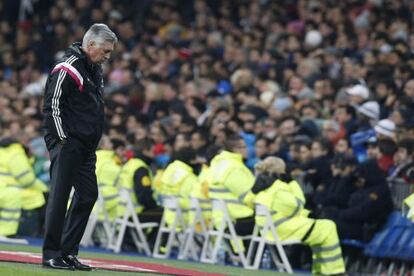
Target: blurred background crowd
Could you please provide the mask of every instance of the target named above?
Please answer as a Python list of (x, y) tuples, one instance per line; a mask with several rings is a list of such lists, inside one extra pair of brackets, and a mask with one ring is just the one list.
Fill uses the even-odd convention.
[[(164, 168), (181, 148), (191, 146), (196, 152), (198, 162), (205, 163), (209, 158), (208, 149), (213, 145), (223, 145), (229, 136), (239, 134), (247, 146), (246, 165), (252, 170), (257, 162), (269, 156), (277, 156), (285, 160), (290, 173), (301, 180), (311, 208), (317, 212), (323, 206), (331, 207), (322, 211), (328, 217), (347, 220), (351, 213), (338, 212), (338, 208), (347, 208), (349, 197), (358, 187), (353, 185), (336, 186), (344, 189), (333, 191), (328, 187), (330, 183), (352, 181), (345, 178), (351, 175), (354, 167), (367, 160), (375, 160), (385, 178), (366, 180), (369, 188), (397, 179), (408, 184), (414, 184), (413, 150), (414, 144), (414, 2), (402, 0), (346, 0), (342, 1), (284, 0), (208, 0), (152, 1), (88, 0), (26, 1), (5, 0), (0, 2), (0, 137), (12, 137), (21, 143), (33, 159), (36, 176), (48, 183), (48, 159), (41, 128), (41, 105), (44, 86), (49, 71), (70, 44), (79, 40), (93, 22), (105, 22), (118, 36), (119, 42), (111, 60), (104, 66), (106, 109), (105, 135), (123, 147), (121, 158), (131, 158), (140, 141), (149, 138), (153, 144), (150, 154), (153, 170)], [(383, 200), (383, 190), (370, 190), (365, 200)], [(328, 194), (344, 194), (339, 201)], [(389, 204), (376, 205), (389, 211)]]

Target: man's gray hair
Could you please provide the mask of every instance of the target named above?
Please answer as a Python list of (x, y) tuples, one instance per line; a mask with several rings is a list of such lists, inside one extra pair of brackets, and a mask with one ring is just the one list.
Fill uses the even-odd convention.
[(86, 47), (90, 41), (93, 41), (97, 43), (97, 44), (101, 44), (106, 41), (112, 43), (116, 44), (118, 40), (117, 37), (113, 31), (111, 31), (109, 27), (105, 24), (99, 23), (95, 23), (97, 24), (94, 24), (88, 29), (83, 38), (82, 45), (83, 48), (87, 48)]

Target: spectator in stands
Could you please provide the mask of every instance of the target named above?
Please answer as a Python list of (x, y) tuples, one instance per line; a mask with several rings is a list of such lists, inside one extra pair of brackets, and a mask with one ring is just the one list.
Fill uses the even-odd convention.
[(350, 139), (353, 151), (359, 162), (363, 162), (367, 157), (366, 153), (366, 149), (364, 145), (369, 139), (375, 137), (376, 134), (373, 128), (376, 123), (377, 123), (379, 115), (379, 106), (377, 102), (373, 101), (368, 101), (363, 104), (357, 108), (358, 114), (358, 127), (357, 132), (351, 135)]
[(379, 154), (377, 158), (378, 165), (385, 174), (386, 176), (390, 174), (389, 173), (390, 169), (394, 166), (394, 162), (393, 159), (394, 155), (397, 150), (397, 145), (393, 139), (389, 138), (383, 138), (379, 140), (378, 139), (378, 144)]
[(329, 207), (324, 210), (325, 217), (333, 220), (337, 224), (339, 236), (342, 240), (348, 238), (369, 241), (374, 233), (380, 228), (387, 218), (393, 207), (390, 192), (383, 173), (375, 160), (369, 160), (358, 166), (355, 172), (356, 181), (353, 182), (356, 188), (355, 192), (351, 194), (345, 208)]
[(414, 105), (414, 77), (413, 79), (412, 76), (406, 82), (403, 86), (402, 91), (403, 89), (403, 94), (400, 98), (400, 105), (404, 108), (408, 109), (412, 109)]
[(344, 137), (345, 137), (345, 131), (341, 129), (338, 123), (333, 120), (328, 120), (324, 122), (323, 122), (322, 126), (321, 135), (322, 137), (327, 139), (331, 142), (334, 147), (338, 141), (339, 140)]
[(259, 161), (264, 159), (269, 153), (269, 147), (270, 141), (267, 139), (263, 137), (256, 139), (255, 148), (255, 158), (253, 158), (249, 160), (246, 161), (246, 165), (251, 169), (253, 169), (255, 164)]
[(191, 140), (190, 141), (190, 136), (184, 133), (180, 133), (180, 132), (174, 137), (173, 142), (173, 153), (178, 151), (182, 148), (187, 147)]
[(366, 86), (359, 84), (357, 84), (347, 89), (346, 91), (349, 96), (349, 101), (352, 106), (357, 107), (361, 105), (369, 99), (369, 91), (367, 87)]
[(196, 129), (191, 135), (191, 147), (196, 151), (197, 157), (201, 160), (206, 160), (207, 150), (209, 142), (208, 137), (208, 132), (204, 129)]
[(379, 118), (379, 105), (377, 102), (373, 101), (369, 101), (357, 107), (358, 117), (359, 115), (359, 123), (358, 121), (359, 126), (358, 131), (361, 131), (369, 129), (373, 127), (377, 122)]
[(393, 109), (393, 105), (397, 99), (396, 87), (392, 79), (387, 79), (385, 80), (381, 80), (375, 84), (374, 90), (375, 96), (375, 97), (380, 105), (380, 118), (383, 119), (388, 118), (390, 114)]
[(390, 181), (402, 181), (408, 184), (414, 184), (414, 166), (413, 162), (414, 144), (414, 139), (404, 139), (399, 142), (397, 146), (397, 150), (394, 155), (394, 165), (389, 172), (387, 180)]
[(396, 126), (394, 122), (392, 120), (388, 119), (382, 119), (384, 120), (380, 120), (374, 127), (374, 129), (379, 140), (382, 138), (390, 138), (394, 140), (398, 139), (397, 138), (396, 133)]
[(312, 158), (311, 147), (312, 143), (310, 139), (308, 139), (299, 143), (300, 147), (299, 150), (300, 156), (299, 158), (300, 162), (305, 169)]
[(345, 130), (347, 137), (348, 137), (356, 131), (357, 126), (356, 117), (356, 113), (355, 108), (350, 105), (340, 105), (334, 110), (334, 114), (333, 116), (334, 120), (340, 124), (341, 128)]
[(335, 154), (339, 154), (352, 155), (352, 149), (349, 141), (347, 138), (343, 138), (339, 140), (338, 141), (334, 148), (334, 152)]
[(329, 166), (332, 156), (332, 145), (329, 140), (322, 138), (312, 141), (311, 150), (311, 159), (308, 164), (306, 170), (306, 175), (305, 179), (310, 182), (315, 189), (326, 189), (330, 182), (332, 177), (331, 172)]
[(294, 141), (289, 147), (289, 158), (287, 162), (286, 163), (287, 169), (290, 173), (293, 170), (300, 168), (301, 164), (300, 157), (300, 149), (302, 142), (298, 141)]
[(378, 141), (376, 137), (372, 137), (374, 138), (370, 138), (366, 143), (365, 141), (365, 145), (367, 153), (367, 160), (378, 160), (380, 157), (380, 152), (378, 144)]
[(277, 155), (282, 157), (282, 158), (286, 159), (288, 154), (289, 149), (289, 145), (292, 141), (295, 134), (298, 132), (299, 128), (300, 122), (296, 117), (288, 116), (283, 118), (282, 118), (279, 123), (278, 135), (277, 135), (275, 143), (277, 143), (277, 148), (278, 150)]
[(353, 156), (344, 154), (337, 154), (332, 160), (330, 167), (332, 174), (332, 179), (326, 189), (317, 189), (315, 192), (314, 199), (317, 209), (315, 211), (323, 217), (323, 213), (325, 208), (329, 208), (334, 207), (339, 209), (348, 207), (347, 206), (350, 195), (357, 189), (354, 185), (355, 177), (354, 171), (355, 171), (357, 165), (357, 161)]
[(394, 109), (390, 114), (390, 115), (389, 119), (395, 123), (396, 128), (400, 128), (404, 126), (408, 121), (412, 120), (412, 118), (414, 115), (414, 114), (411, 109), (401, 108), (397, 108), (399, 109)]

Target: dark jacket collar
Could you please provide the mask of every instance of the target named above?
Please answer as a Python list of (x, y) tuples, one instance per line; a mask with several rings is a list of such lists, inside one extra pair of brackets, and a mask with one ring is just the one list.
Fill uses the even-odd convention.
[(81, 46), (81, 44), (80, 42), (76, 42), (72, 44), (71, 44), (66, 51), (66, 54), (70, 55), (74, 55), (78, 57), (78, 58), (82, 58), (82, 59), (86, 58), (86, 55)]
[(84, 51), (80, 42), (76, 42), (72, 44), (71, 44), (66, 51), (65, 55), (74, 55), (78, 57), (79, 59), (83, 59), (90, 69), (94, 69), (99, 65), (92, 63)]
[(14, 138), (10, 137), (5, 137), (0, 139), (0, 147), (7, 147), (11, 144), (19, 142)]
[(140, 159), (144, 162), (149, 166), (150, 166), (153, 161), (153, 159), (143, 154), (138, 152), (134, 152), (134, 158)]

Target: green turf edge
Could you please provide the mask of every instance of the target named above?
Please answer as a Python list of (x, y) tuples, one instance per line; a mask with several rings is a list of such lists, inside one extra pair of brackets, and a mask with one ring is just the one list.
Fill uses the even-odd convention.
[[(80, 252), (80, 257), (89, 258), (100, 258), (104, 259), (136, 261), (160, 264), (172, 266), (178, 268), (194, 270), (205, 272), (212, 272), (235, 276), (244, 275), (248, 276), (251, 275), (276, 275), (281, 276), (290, 274), (284, 273), (279, 273), (275, 271), (270, 271), (246, 270), (246, 269), (229, 266), (212, 265), (193, 262), (174, 260), (166, 259), (168, 260), (163, 260), (146, 257), (121, 255), (122, 254), (108, 254), (100, 253), (82, 252), (82, 249)], [(32, 270), (35, 265), (21, 264), (12, 264), (6, 265), (0, 262), (0, 275), (10, 275), (3, 272), (3, 269), (14, 268), (18, 268), (18, 271), (23, 270), (24, 274), (12, 274), (13, 271), (7, 272), (11, 275), (31, 275), (29, 276), (38, 275), (65, 275), (63, 271), (47, 271), (39, 266), (39, 270)], [(0, 250), (13, 251), (18, 251), (40, 253), (42, 249), (39, 247), (23, 245), (18, 245), (0, 244)], [(134, 274), (145, 275), (142, 273), (130, 273), (126, 274), (123, 272), (118, 272), (104, 271), (110, 273), (110, 275), (129, 275)], [(33, 271), (36, 271), (44, 274), (33, 274)], [(24, 269), (26, 269), (31, 272), (25, 272)], [(98, 270), (103, 274), (104, 270)], [(73, 271), (70, 275), (74, 276)], [(75, 274), (79, 274), (78, 270)], [(49, 274), (51, 273), (59, 273), (57, 274)]]
[(70, 276), (85, 275), (98, 276), (102, 275), (105, 276), (109, 276), (116, 275), (114, 276), (144, 275), (149, 275), (153, 276), (158, 274), (144, 273), (124, 272), (120, 272), (105, 270), (97, 270), (89, 272), (75, 271), (64, 271), (48, 269), (43, 268), (39, 265), (18, 263), (6, 262), (0, 262), (0, 275), (11, 276), (28, 276), (26, 275), (35, 276), (52, 276), (56, 275), (61, 276)]

